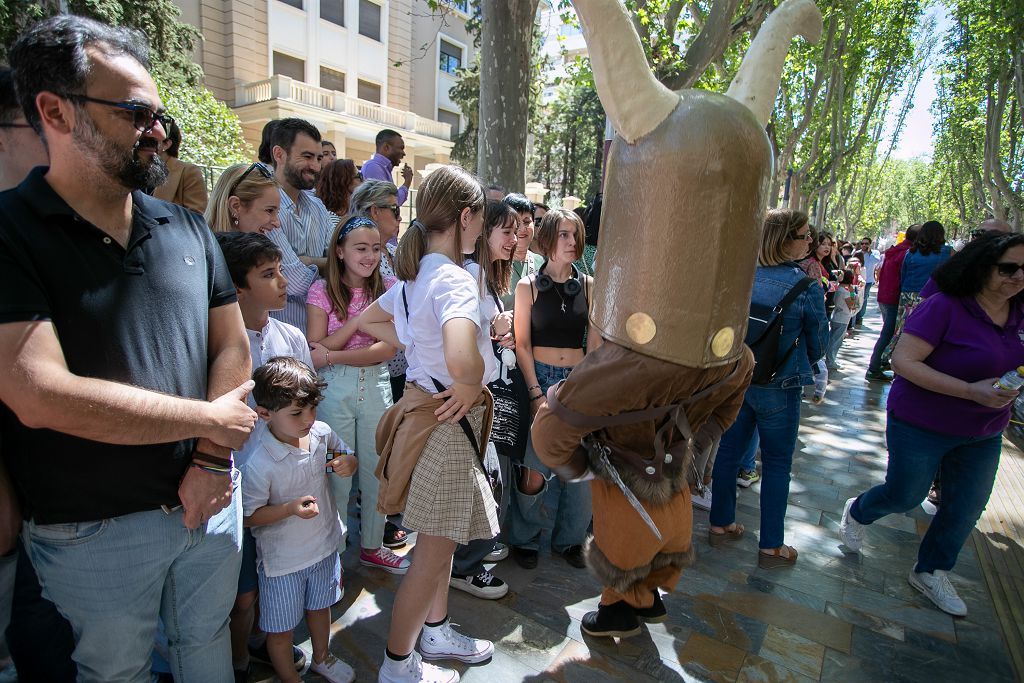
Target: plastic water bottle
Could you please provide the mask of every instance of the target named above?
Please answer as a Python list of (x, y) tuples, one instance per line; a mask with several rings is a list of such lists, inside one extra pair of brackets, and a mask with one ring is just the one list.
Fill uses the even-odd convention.
[(1017, 391), (1024, 387), (1024, 365), (1004, 374), (993, 386), (996, 388), (1011, 391)]

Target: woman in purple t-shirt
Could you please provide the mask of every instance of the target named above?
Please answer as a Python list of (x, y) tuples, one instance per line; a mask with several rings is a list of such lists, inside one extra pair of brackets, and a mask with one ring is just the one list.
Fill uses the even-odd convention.
[(1000, 376), (1024, 363), (1024, 235), (999, 233), (977, 239), (935, 271), (932, 276), (940, 292), (921, 302), (906, 322), (904, 333), (891, 358), (896, 377), (888, 398), (887, 440), (889, 460), (885, 483), (847, 501), (840, 524), (840, 537), (850, 550), (859, 551), (867, 525), (887, 515), (911, 510), (923, 500), (937, 471), (941, 471), (943, 501), (920, 545), (917, 562), (907, 580), (941, 609), (955, 616), (966, 616), (966, 607), (946, 576), (990, 497), (1000, 457), (1002, 432), (1008, 424), (1012, 402), (1019, 393), (993, 387)]

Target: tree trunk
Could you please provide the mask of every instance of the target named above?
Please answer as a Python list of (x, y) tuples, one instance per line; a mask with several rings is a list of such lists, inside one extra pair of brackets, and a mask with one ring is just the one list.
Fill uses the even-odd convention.
[(481, 0), (481, 41), (478, 151), (477, 171), (485, 183), (497, 183), (512, 192), (523, 192), (525, 179), (526, 139), (528, 130), (530, 61), (534, 20), (539, 0)]

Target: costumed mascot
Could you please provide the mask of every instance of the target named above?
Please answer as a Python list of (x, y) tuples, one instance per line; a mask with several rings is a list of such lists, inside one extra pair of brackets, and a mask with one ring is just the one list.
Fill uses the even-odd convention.
[(551, 388), (532, 426), (533, 444), (541, 460), (566, 481), (592, 480), (593, 533), (587, 549), (587, 564), (604, 584), (599, 609), (584, 616), (581, 628), (590, 635), (625, 637), (640, 633), (640, 621), (661, 621), (667, 616), (658, 589), (672, 590), (692, 558), (692, 512), (688, 478), (738, 413), (753, 369), (753, 356), (744, 344), (757, 250), (772, 173), (772, 151), (764, 129), (774, 102), (789, 42), (797, 33), (815, 42), (822, 32), (822, 17), (811, 0), (788, 0), (770, 15), (757, 34), (726, 96), (696, 89), (674, 93), (654, 79), (635, 30), (619, 0), (574, 0), (589, 50), (597, 91), (616, 133), (609, 153), (591, 319), (606, 341), (575, 367), (567, 380)]

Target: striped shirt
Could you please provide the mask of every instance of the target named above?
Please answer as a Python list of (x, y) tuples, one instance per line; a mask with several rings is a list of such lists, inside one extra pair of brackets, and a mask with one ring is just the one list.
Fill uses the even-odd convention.
[(299, 191), (298, 202), (293, 202), (282, 187), (279, 191), (281, 202), (279, 216), (281, 228), (296, 255), (312, 258), (323, 258), (336, 222), (332, 222), (330, 213), (319, 198), (309, 191)]
[(306, 302), (309, 288), (317, 276), (318, 272), (315, 266), (302, 263), (299, 259), (282, 229), (275, 229), (267, 233), (267, 237), (282, 250), (281, 270), (288, 281), (287, 292), (287, 302), (285, 308), (278, 311), (271, 311), (269, 315), (275, 319), (294, 326), (305, 336), (307, 319)]

